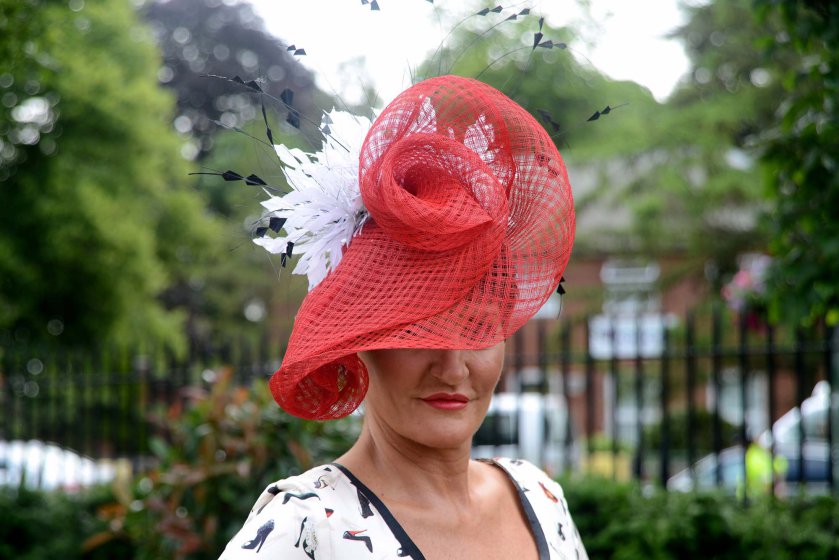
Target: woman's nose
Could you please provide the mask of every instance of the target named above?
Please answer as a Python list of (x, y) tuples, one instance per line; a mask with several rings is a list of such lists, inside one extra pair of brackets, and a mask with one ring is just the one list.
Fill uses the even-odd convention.
[(436, 358), (432, 365), (432, 371), (433, 375), (446, 384), (453, 386), (457, 385), (469, 376), (469, 370), (466, 363), (466, 358), (467, 352), (463, 350), (438, 350)]

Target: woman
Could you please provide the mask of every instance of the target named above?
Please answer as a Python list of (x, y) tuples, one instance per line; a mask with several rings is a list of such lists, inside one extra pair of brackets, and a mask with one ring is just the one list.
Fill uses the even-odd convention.
[(259, 239), (260, 245), (288, 257), (293, 250), (303, 254), (295, 271), (309, 274), (310, 292), (300, 308), (281, 368), (271, 378), (274, 399), (287, 411), (300, 417), (324, 420), (348, 415), (364, 400), (364, 422), (359, 440), (336, 462), (272, 484), (257, 501), (247, 523), (222, 554), (223, 559), (264, 558), (354, 559), (359, 558), (502, 558), (586, 558), (559, 486), (533, 465), (513, 459), (470, 460), (471, 439), (484, 418), (503, 366), (504, 340), (533, 316), (557, 287), (570, 254), (574, 225), (573, 203), (564, 165), (550, 137), (527, 112), (495, 89), (474, 80), (445, 75), (419, 83), (399, 95), (371, 125), (356, 156), (352, 122), (361, 122), (331, 113), (325, 149), (311, 158), (301, 152), (277, 148), (293, 191), (265, 202), (274, 220), (280, 219), (287, 236)]

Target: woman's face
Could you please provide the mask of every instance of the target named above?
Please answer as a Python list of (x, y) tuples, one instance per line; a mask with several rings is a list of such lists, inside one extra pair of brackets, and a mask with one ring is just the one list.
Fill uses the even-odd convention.
[(452, 449), (471, 446), (471, 439), (485, 417), (495, 387), (500, 377), (504, 356), (504, 341), (488, 348), (479, 350), (394, 349), (361, 352), (360, 356), (368, 369), (370, 382), (365, 401), (365, 413), (369, 422), (373, 422), (389, 436), (395, 436), (423, 446), (442, 449)]

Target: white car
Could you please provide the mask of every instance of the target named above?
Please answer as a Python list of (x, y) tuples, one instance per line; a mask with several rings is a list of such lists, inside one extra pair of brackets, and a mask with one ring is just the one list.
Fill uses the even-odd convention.
[(24, 487), (34, 490), (56, 490), (71, 491), (108, 482), (116, 478), (117, 470), (115, 464), (109, 461), (95, 461), (54, 444), (36, 440), (25, 441), (15, 440), (11, 441), (0, 441), (0, 487)]
[(830, 386), (827, 381), (822, 380), (816, 384), (810, 396), (802, 401), (800, 413), (798, 407), (794, 407), (778, 419), (773, 425), (771, 432), (767, 430), (760, 435), (759, 442), (762, 446), (768, 449), (772, 442), (773, 435), (778, 446), (790, 447), (798, 444), (800, 433), (801, 417), (803, 416), (803, 425), (805, 437), (805, 441), (827, 441), (827, 432), (828, 408), (830, 404)]
[[(814, 388), (810, 397), (802, 401), (801, 412), (797, 406), (788, 411), (773, 424), (771, 431), (767, 430), (759, 436), (758, 443), (766, 449), (770, 448), (774, 436), (776, 454), (784, 457), (788, 463), (784, 476), (787, 492), (797, 492), (797, 486), (802, 477), (808, 493), (827, 493), (831, 489), (828, 477), (830, 451), (827, 439), (827, 427), (830, 386), (826, 381), (820, 381)], [(695, 463), (692, 469), (685, 469), (670, 478), (667, 483), (667, 489), (678, 491), (705, 490), (716, 488), (718, 477), (722, 489), (733, 493), (741, 482), (744, 474), (744, 449), (738, 446), (721, 450), (718, 458), (713, 454), (707, 455)], [(805, 438), (803, 446), (799, 446), (802, 415)], [(804, 473), (799, 475), (801, 463), (799, 455), (803, 457)]]
[[(693, 469), (684, 469), (667, 480), (667, 490), (687, 492), (694, 490), (710, 490), (717, 489), (717, 476), (720, 483), (719, 489), (730, 494), (735, 494), (742, 483), (744, 472), (744, 452), (742, 447), (736, 446), (721, 450), (718, 458), (713, 454), (707, 455), (694, 464)], [(810, 494), (826, 494), (830, 492), (828, 476), (828, 448), (826, 442), (806, 442), (803, 450), (804, 466), (803, 476), (806, 492)], [(787, 447), (777, 449), (776, 454), (786, 459), (786, 468), (782, 478), (783, 487), (779, 490), (790, 496), (798, 492), (800, 463), (797, 445), (795, 450)]]

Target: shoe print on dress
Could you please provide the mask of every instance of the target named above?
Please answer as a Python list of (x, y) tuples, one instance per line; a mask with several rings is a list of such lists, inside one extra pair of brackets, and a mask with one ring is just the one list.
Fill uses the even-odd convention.
[(349, 540), (360, 541), (365, 543), (370, 553), (374, 552), (373, 551), (372, 539), (368, 536), (360, 535), (367, 530), (359, 530), (357, 531), (345, 531), (343, 535), (343, 539)]
[(374, 514), (370, 506), (370, 501), (359, 489), (357, 492), (362, 518), (367, 518), (373, 516)]
[(243, 544), (241, 548), (255, 550), (258, 554), (267, 537), (274, 529), (274, 521), (270, 519), (260, 527), (257, 532), (255, 537), (251, 540)]
[(314, 533), (314, 529), (308, 519), (308, 517), (304, 517), (301, 523), (299, 536), (294, 545), (296, 549), (302, 547), (303, 551), (310, 559), (315, 560), (315, 553), (317, 544)]
[(311, 492), (307, 493), (298, 494), (290, 493), (286, 493), (283, 499), (282, 505), (287, 504), (291, 498), (295, 498), (301, 500), (306, 500), (311, 498), (315, 498), (320, 499), (320, 495), (319, 497), (318, 494)]

